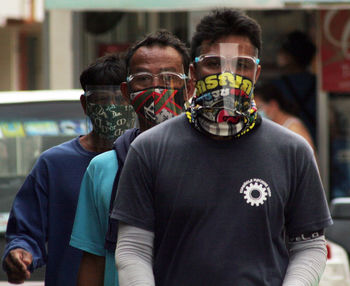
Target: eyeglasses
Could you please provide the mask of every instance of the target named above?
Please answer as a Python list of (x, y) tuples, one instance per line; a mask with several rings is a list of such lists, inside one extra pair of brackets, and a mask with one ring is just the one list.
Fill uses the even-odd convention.
[(168, 71), (164, 71), (157, 74), (153, 74), (148, 72), (141, 72), (129, 75), (127, 78), (127, 82), (131, 85), (132, 88), (136, 90), (138, 89), (142, 89), (154, 86), (153, 82), (156, 77), (158, 80), (158, 85), (169, 87), (181, 88), (183, 86), (184, 82), (187, 78), (185, 74), (174, 72)]
[(235, 72), (239, 73), (243, 75), (250, 75), (255, 73), (258, 65), (260, 61), (258, 58), (250, 56), (239, 56), (228, 58), (222, 55), (218, 55), (204, 54), (206, 55), (201, 55), (195, 58), (195, 63), (198, 63), (203, 72), (208, 73), (219, 73), (223, 71), (226, 71), (228, 66), (231, 72)]

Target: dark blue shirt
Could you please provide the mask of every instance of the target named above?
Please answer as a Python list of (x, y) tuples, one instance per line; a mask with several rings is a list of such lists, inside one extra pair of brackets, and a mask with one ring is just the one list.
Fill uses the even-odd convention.
[(5, 258), (10, 250), (16, 248), (22, 248), (33, 254), (32, 270), (46, 264), (45, 286), (58, 285), (75, 286), (78, 268), (80, 263), (81, 253), (78, 249), (69, 246), (69, 242), (82, 178), (90, 161), (97, 153), (85, 151), (79, 143), (79, 138), (74, 139), (54, 147), (46, 151), (41, 155), (16, 196), (11, 210), (6, 233), (7, 244), (5, 248), (4, 256)]

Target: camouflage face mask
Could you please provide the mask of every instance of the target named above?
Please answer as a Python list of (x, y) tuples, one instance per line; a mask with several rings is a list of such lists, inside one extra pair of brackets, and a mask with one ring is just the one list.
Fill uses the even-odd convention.
[(87, 103), (87, 114), (91, 121), (93, 128), (94, 132), (102, 138), (113, 141), (127, 130), (131, 128), (134, 124), (134, 112), (132, 107), (128, 105), (117, 105), (113, 104), (103, 105), (92, 103)]

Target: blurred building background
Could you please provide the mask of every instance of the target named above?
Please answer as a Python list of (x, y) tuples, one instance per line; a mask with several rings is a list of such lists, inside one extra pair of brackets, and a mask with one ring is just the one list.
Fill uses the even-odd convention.
[(0, 74), (0, 90), (13, 90), (36, 89), (41, 88), (43, 79), (41, 79), (43, 62), (40, 54), (42, 50), (42, 29), (44, 21), (44, 0), (27, 0), (25, 1), (17, 0), (2, 2), (3, 7), (0, 11), (0, 64), (2, 72)]

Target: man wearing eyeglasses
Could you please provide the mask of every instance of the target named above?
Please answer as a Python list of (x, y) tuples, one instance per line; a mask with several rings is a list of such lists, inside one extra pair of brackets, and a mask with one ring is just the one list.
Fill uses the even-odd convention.
[(252, 285), (266, 286), (317, 285), (326, 263), (326, 251), (323, 229), (332, 223), (311, 147), (299, 136), (258, 115), (253, 96), (254, 86), (259, 77), (261, 69), (259, 59), (261, 44), (260, 26), (251, 18), (235, 10), (218, 10), (203, 18), (198, 25), (192, 39), (190, 74), (196, 85), (196, 92), (188, 104), (186, 114), (167, 121), (140, 135), (131, 145), (120, 180), (112, 217), (119, 220), (119, 227), (116, 257), (120, 286), (134, 285), (183, 286), (199, 285), (203, 286)]
[(187, 98), (187, 74), (189, 67), (189, 53), (184, 44), (172, 34), (166, 31), (160, 31), (148, 36), (130, 48), (126, 56), (127, 74), (126, 81), (120, 86), (124, 96), (131, 104), (138, 115), (140, 128), (131, 129), (118, 138), (114, 144), (114, 150), (97, 156), (89, 165), (83, 179), (70, 244), (79, 249), (83, 250), (83, 257), (80, 266), (77, 285), (87, 285), (91, 286), (98, 285), (113, 286), (118, 285), (118, 277), (116, 269), (114, 256), (117, 233), (117, 223), (114, 219), (109, 220), (108, 216), (114, 200), (116, 189), (125, 158), (131, 143), (140, 133), (168, 119), (178, 115), (182, 112), (184, 102)]

